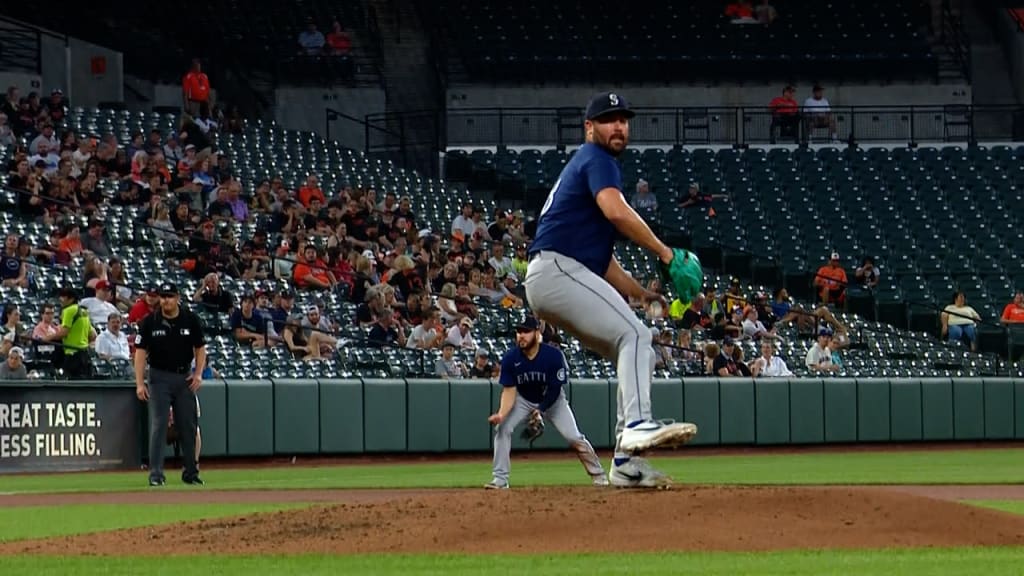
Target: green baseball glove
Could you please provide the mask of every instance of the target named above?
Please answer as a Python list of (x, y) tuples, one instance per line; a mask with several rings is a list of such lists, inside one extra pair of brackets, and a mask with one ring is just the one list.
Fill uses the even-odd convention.
[(668, 266), (659, 260), (659, 269), (663, 282), (674, 287), (677, 297), (681, 302), (688, 303), (701, 291), (704, 281), (704, 275), (700, 261), (694, 253), (678, 248), (673, 248), (674, 257)]

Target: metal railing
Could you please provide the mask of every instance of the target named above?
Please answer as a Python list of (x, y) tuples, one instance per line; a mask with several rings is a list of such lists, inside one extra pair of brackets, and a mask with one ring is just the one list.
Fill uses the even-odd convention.
[[(742, 145), (822, 143), (903, 143), (1001, 141), (1020, 140), (1024, 132), (1024, 107), (1015, 105), (983, 106), (950, 104), (928, 105), (832, 106), (825, 117), (813, 110), (801, 110), (795, 115), (778, 115), (766, 106), (635, 108), (636, 116), (630, 121), (630, 142), (635, 145)], [(433, 145), (439, 152), (452, 147), (495, 146), (572, 146), (583, 142), (583, 108), (475, 108), (372, 114), (365, 117), (366, 124), (377, 128), (366, 133), (365, 150), (369, 152)], [(427, 142), (408, 141), (404, 127), (413, 123), (422, 126), (424, 122), (434, 125)]]

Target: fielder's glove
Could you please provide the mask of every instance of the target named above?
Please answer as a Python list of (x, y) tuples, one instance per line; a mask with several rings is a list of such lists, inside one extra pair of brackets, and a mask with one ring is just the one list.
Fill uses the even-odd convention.
[(531, 448), (534, 441), (544, 433), (544, 424), (543, 417), (539, 411), (534, 410), (531, 414), (526, 426), (522, 431), (520, 435), (521, 438), (528, 441)]
[(659, 260), (658, 266), (663, 282), (674, 287), (678, 299), (684, 303), (690, 303), (700, 291), (704, 282), (704, 277), (701, 263), (695, 254), (680, 248), (673, 248), (674, 257), (668, 265)]

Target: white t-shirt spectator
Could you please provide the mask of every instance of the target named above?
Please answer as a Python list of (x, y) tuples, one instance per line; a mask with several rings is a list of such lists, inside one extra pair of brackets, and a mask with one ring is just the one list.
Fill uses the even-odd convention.
[(764, 325), (760, 320), (754, 321), (747, 319), (742, 322), (743, 335), (748, 338), (754, 338), (758, 335), (767, 333), (767, 330)]
[(48, 144), (48, 149), (52, 151), (52, 150), (60, 148), (60, 143), (55, 134), (53, 134), (48, 138), (44, 135), (40, 133), (33, 139), (29, 145), (29, 153), (33, 154), (37, 154), (39, 144), (44, 142)]
[(437, 337), (437, 332), (433, 329), (424, 329), (423, 324), (419, 324), (413, 329), (407, 339), (406, 347), (414, 349), (423, 349), (429, 347), (429, 344), (433, 343)]
[(461, 378), (463, 375), (460, 365), (454, 357), (450, 360), (446, 360), (442, 357), (437, 359), (435, 366), (435, 372), (437, 376), (444, 377)]
[(468, 330), (465, 336), (462, 336), (459, 325), (455, 325), (448, 329), (446, 337), (446, 341), (452, 344), (458, 348), (472, 350), (478, 346), (472, 336), (472, 332)]
[(816, 99), (812, 96), (807, 98), (804, 103), (804, 107), (808, 113), (816, 114), (817, 113), (826, 113), (830, 111), (830, 104), (827, 98), (823, 97), (820, 99)]
[(758, 376), (771, 377), (787, 377), (794, 375), (788, 368), (784, 360), (777, 356), (772, 356), (771, 361), (767, 363), (763, 356), (758, 358), (751, 364), (763, 366)]
[(44, 175), (50, 176), (56, 173), (58, 169), (58, 165), (60, 157), (51, 151), (46, 156), (42, 156), (38, 154), (28, 157), (29, 166), (34, 168), (37, 162), (41, 160), (45, 163)]
[(466, 239), (470, 238), (476, 230), (477, 228), (471, 217), (468, 218), (460, 214), (453, 220), (451, 227), (451, 232), (453, 233), (458, 230), (462, 231)]
[(130, 349), (126, 334), (122, 331), (115, 335), (108, 330), (104, 330), (97, 337), (95, 346), (95, 350), (98, 355), (104, 355), (109, 356), (114, 359), (125, 360), (130, 360)]
[(511, 260), (508, 256), (504, 256), (500, 259), (492, 256), (488, 261), (488, 263), (496, 272), (495, 277), (502, 278), (508, 274), (514, 272), (514, 267)]
[(119, 313), (119, 311), (112, 303), (93, 297), (89, 297), (81, 300), (79, 304), (88, 310), (91, 322), (94, 326), (98, 324), (106, 324), (110, 315)]
[(808, 351), (805, 358), (805, 365), (810, 369), (820, 366), (832, 366), (832, 355), (830, 350), (827, 346), (823, 349), (818, 342), (816, 342)]

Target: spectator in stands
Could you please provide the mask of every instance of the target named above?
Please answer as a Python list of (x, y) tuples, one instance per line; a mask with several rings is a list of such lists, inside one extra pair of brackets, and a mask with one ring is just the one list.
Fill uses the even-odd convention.
[(658, 210), (658, 204), (656, 196), (650, 192), (649, 184), (645, 179), (640, 179), (636, 185), (636, 193), (631, 202), (632, 207), (638, 212), (646, 216), (651, 216), (656, 214)]
[(736, 349), (735, 341), (731, 336), (726, 336), (723, 341), (720, 354), (715, 357), (712, 364), (712, 374), (722, 377), (737, 377), (743, 375), (734, 358), (734, 353)]
[(837, 252), (833, 252), (828, 263), (820, 267), (815, 276), (814, 284), (818, 289), (818, 301), (824, 304), (836, 304), (841, 306), (845, 304), (845, 295), (848, 282), (846, 273), (840, 262), (840, 257)]
[(748, 377), (752, 376), (749, 366), (745, 363), (743, 349), (738, 345), (733, 347), (732, 357), (740, 376)]
[(31, 337), (34, 341), (48, 343), (60, 340), (59, 331), (59, 324), (56, 319), (54, 305), (47, 303), (42, 306), (40, 320), (33, 329)]
[(442, 356), (437, 359), (435, 367), (435, 374), (440, 377), (457, 378), (462, 378), (466, 376), (468, 372), (460, 361), (454, 357), (455, 345), (450, 342), (445, 341), (442, 347)]
[(1024, 324), (1024, 291), (1018, 290), (1014, 295), (1013, 300), (1005, 306), (1001, 315), (1000, 322), (1003, 324), (1015, 325)]
[(352, 42), (350, 37), (343, 29), (339, 21), (335, 20), (332, 24), (332, 28), (326, 37), (326, 45), (330, 54), (336, 56), (348, 56), (351, 51), (352, 46)]
[(504, 278), (509, 274), (515, 272), (512, 260), (505, 255), (505, 247), (502, 243), (497, 243), (492, 246), (491, 257), (488, 261), (489, 266), (494, 269), (497, 278)]
[(104, 324), (111, 315), (120, 315), (120, 312), (112, 302), (113, 294), (111, 285), (105, 280), (100, 280), (94, 285), (95, 291), (95, 296), (84, 298), (80, 301), (80, 305), (88, 311), (90, 318), (91, 324), (96, 325)]
[(11, 85), (6, 91), (6, 96), (2, 105), (0, 105), (0, 113), (4, 114), (11, 126), (12, 131), (18, 136), (22, 135), (17, 125), (16, 120), (20, 115), (20, 91), (18, 87)]
[[(194, 116), (199, 113), (200, 105), (204, 103), (209, 104), (211, 87), (207, 75), (203, 72), (200, 59), (196, 58), (192, 62), (191, 70), (183, 77), (182, 85), (183, 89), (183, 98), (184, 108), (187, 113)], [(197, 148), (202, 149), (197, 143)]]
[(775, 347), (774, 343), (768, 340), (763, 340), (760, 345), (761, 355), (751, 363), (751, 375), (755, 378), (763, 376), (768, 377), (788, 377), (793, 375), (782, 358), (775, 355)]
[(299, 201), (304, 207), (308, 208), (313, 198), (317, 199), (322, 206), (327, 204), (327, 199), (324, 195), (324, 191), (319, 188), (319, 178), (316, 177), (316, 174), (309, 174), (306, 178), (305, 182), (299, 190)]
[(299, 33), (298, 42), (302, 53), (313, 56), (321, 54), (326, 43), (325, 37), (318, 29), (312, 18), (307, 19), (306, 30)]
[(877, 287), (880, 278), (880, 274), (878, 269), (874, 263), (873, 257), (869, 256), (865, 256), (860, 267), (855, 269), (855, 277), (857, 281), (864, 290), (870, 291)]
[(660, 329), (654, 326), (651, 330), (652, 340), (652, 345), (654, 349), (655, 365), (656, 369), (665, 369), (671, 366), (672, 362), (672, 350), (668, 345), (672, 345), (673, 333), (669, 328)]
[(303, 261), (295, 264), (293, 271), (293, 279), (297, 287), (304, 289), (333, 289), (337, 282), (329, 270), (326, 264), (319, 256), (318, 248), (308, 243), (303, 250)]
[(152, 285), (147, 288), (145, 292), (133, 305), (129, 311), (128, 316), (128, 322), (131, 324), (136, 324), (140, 322), (147, 316), (158, 308), (160, 302), (157, 287)]
[(519, 278), (525, 278), (528, 264), (529, 263), (526, 243), (517, 243), (515, 246), (515, 253), (512, 262), (512, 266), (513, 270)]
[(101, 258), (109, 258), (112, 254), (110, 247), (104, 235), (104, 222), (98, 219), (94, 219), (89, 222), (86, 236), (82, 240), (82, 248), (86, 253), (90, 253)]
[(321, 355), (331, 355), (338, 345), (338, 341), (335, 335), (338, 329), (337, 324), (324, 315), (322, 315), (319, 307), (315, 305), (310, 305), (305, 308), (305, 315), (301, 322), (301, 326), (305, 333), (306, 339), (312, 339), (312, 333), (317, 332)]
[(49, 142), (44, 141), (37, 143), (37, 149), (35, 154), (29, 157), (30, 166), (38, 167), (38, 163), (42, 162), (42, 175), (47, 178), (51, 178), (57, 173), (59, 165), (60, 158), (50, 146)]
[(788, 140), (799, 141), (799, 124), (800, 120), (799, 103), (794, 99), (795, 89), (792, 85), (786, 85), (781, 96), (774, 97), (768, 105), (772, 115), (770, 129), (771, 144), (776, 142), (776, 130), (778, 130), (779, 136)]
[(741, 308), (747, 305), (747, 299), (742, 290), (740, 278), (733, 277), (730, 282), (730, 285), (725, 294), (725, 306), (727, 310), (732, 311), (738, 307)]
[(313, 331), (308, 338), (301, 326), (302, 317), (297, 315), (289, 318), (286, 321), (281, 335), (289, 351), (296, 358), (304, 361), (321, 360), (320, 352), (321, 348), (319, 341), (320, 333)]
[(737, 1), (729, 1), (726, 5), (724, 14), (735, 23), (739, 23), (753, 20), (754, 12), (753, 6), (749, 0), (741, 0)]
[(463, 317), (458, 323), (450, 327), (447, 332), (446, 341), (463, 350), (476, 350), (477, 344), (471, 333), (473, 322), (469, 317)]
[(699, 208), (710, 207), (714, 199), (719, 198), (728, 198), (728, 195), (720, 194), (712, 194), (702, 193), (698, 183), (692, 182), (689, 185), (687, 195), (680, 203), (680, 208)]
[(51, 90), (50, 99), (46, 102), (46, 107), (50, 121), (57, 123), (61, 122), (64, 118), (67, 112), (67, 103), (64, 97), (63, 90), (56, 88)]
[(131, 354), (128, 340), (126, 334), (121, 331), (122, 318), (119, 313), (113, 313), (108, 316), (106, 320), (106, 330), (99, 334), (96, 340), (95, 349), (97, 356), (105, 360), (129, 360)]
[(2, 318), (0, 321), (0, 334), (2, 345), (0, 348), (0, 355), (6, 355), (11, 347), (27, 341), (28, 337), (27, 331), (21, 321), (21, 315), (19, 305), (12, 303), (8, 303), (3, 306)]
[(32, 154), (36, 154), (41, 143), (46, 143), (49, 150), (56, 151), (60, 151), (60, 142), (55, 134), (53, 125), (49, 123), (43, 125), (41, 133), (35, 137), (29, 145), (29, 152)]
[(268, 334), (270, 341), (275, 342), (283, 341), (283, 333), (288, 319), (293, 315), (295, 294), (289, 289), (285, 289), (280, 291), (274, 307), (270, 312), (269, 317), (271, 321), (268, 327)]
[(443, 330), (440, 323), (440, 313), (438, 309), (431, 307), (424, 315), (422, 322), (412, 330), (407, 340), (406, 347), (410, 348), (426, 350), (439, 348), (445, 339), (446, 335)]
[(196, 124), (204, 135), (215, 134), (220, 126), (211, 115), (211, 110), (208, 102), (204, 102), (199, 104), (199, 112), (193, 119)]
[(768, 26), (773, 23), (777, 17), (777, 11), (769, 2), (769, 0), (762, 0), (761, 3), (754, 8), (755, 17), (758, 22)]
[(485, 348), (478, 348), (475, 353), (473, 363), (469, 370), (469, 376), (473, 378), (497, 378), (499, 374), (499, 367), (496, 363), (490, 362), (489, 353)]
[(268, 346), (266, 328), (267, 322), (260, 311), (255, 308), (255, 296), (248, 293), (242, 296), (239, 308), (234, 310), (230, 318), (230, 325), (236, 342), (256, 348), (262, 348)]
[(487, 230), (487, 238), (493, 242), (508, 242), (512, 240), (511, 236), (507, 230), (512, 215), (499, 208), (495, 210), (494, 221), (489, 224)]
[(969, 344), (972, 351), (976, 351), (976, 323), (981, 319), (979, 314), (973, 307), (966, 305), (966, 294), (962, 291), (956, 291), (953, 297), (953, 302), (944, 308), (941, 315), (942, 335), (947, 336), (950, 343), (958, 343), (964, 340)]
[(163, 145), (162, 150), (165, 160), (171, 165), (177, 167), (184, 157), (184, 151), (180, 146), (176, 135), (172, 133), (168, 137), (165, 144)]
[(476, 229), (476, 224), (473, 220), (473, 215), (474, 211), (472, 202), (465, 202), (462, 207), (461, 212), (453, 221), (451, 227), (451, 232), (454, 237), (456, 231), (461, 231), (463, 235), (463, 239), (472, 236)]
[(220, 277), (216, 272), (210, 272), (204, 276), (202, 282), (192, 296), (192, 301), (203, 306), (213, 312), (223, 314), (230, 314), (234, 308), (234, 299), (232, 294), (221, 286)]
[(406, 339), (402, 325), (395, 321), (394, 310), (389, 307), (384, 307), (369, 332), (368, 337), (369, 345), (379, 347), (387, 346), (392, 347), (405, 347)]
[(5, 240), (5, 244), (2, 256), (0, 256), (0, 276), (3, 287), (13, 287), (28, 288), (27, 266), (18, 255), (18, 249), (19, 239), (17, 235), (13, 234), (8, 234)]
[(832, 113), (828, 99), (824, 97), (824, 91), (823, 87), (819, 85), (815, 85), (812, 90), (812, 95), (805, 100), (803, 113), (806, 124), (808, 142), (813, 141), (813, 130), (817, 128), (829, 128), (829, 139), (832, 143), (837, 141), (837, 132), (835, 119)]
[(759, 340), (763, 338), (774, 339), (776, 335), (774, 331), (769, 331), (759, 319), (759, 314), (757, 308), (751, 304), (745, 307), (743, 314), (742, 328), (744, 337), (750, 339)]
[(805, 365), (810, 372), (815, 373), (826, 373), (839, 371), (840, 367), (833, 363), (830, 345), (833, 333), (827, 329), (823, 328), (818, 331), (817, 340), (808, 351), (805, 357)]
[(24, 363), (24, 349), (20, 347), (12, 347), (6, 356), (6, 360), (0, 365), (0, 379), (5, 380), (24, 380), (28, 378), (27, 368)]
[(5, 148), (14, 145), (17, 140), (17, 136), (15, 135), (11, 126), (8, 121), (8, 117), (6, 113), (0, 112), (0, 147)]

